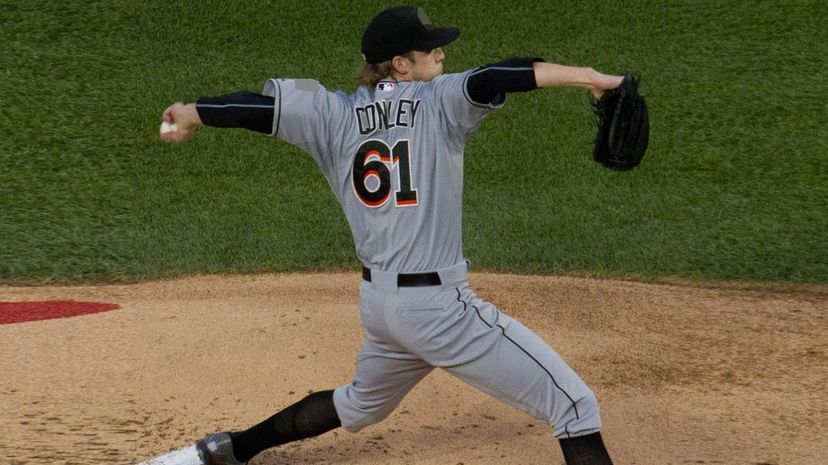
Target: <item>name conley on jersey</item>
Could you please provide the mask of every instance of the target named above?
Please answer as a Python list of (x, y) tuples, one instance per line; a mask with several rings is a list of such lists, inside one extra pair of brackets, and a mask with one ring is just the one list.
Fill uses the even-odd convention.
[(419, 100), (400, 99), (398, 100), (383, 100), (366, 105), (362, 107), (356, 107), (354, 111), (359, 125), (360, 134), (365, 135), (369, 134), (377, 130), (387, 130), (398, 126), (401, 127), (414, 128), (416, 112), (418, 111), (421, 101)]

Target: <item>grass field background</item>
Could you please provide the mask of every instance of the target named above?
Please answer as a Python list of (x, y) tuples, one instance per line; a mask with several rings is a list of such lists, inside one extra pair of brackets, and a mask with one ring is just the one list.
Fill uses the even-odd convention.
[[(820, 1), (771, 2), (765, 1), (512, 2), (419, 2), (438, 25), (457, 25), (463, 30), (460, 40), (446, 48), (448, 73), (519, 55), (536, 55), (551, 61), (618, 73), (630, 70), (640, 73), (651, 113), (651, 148), (641, 167), (629, 173), (611, 172), (590, 161), (594, 124), (584, 91), (559, 89), (512, 95), (507, 105), (487, 120), (466, 148), (465, 250), (476, 269), (552, 274), (817, 283), (828, 283), (828, 87), (826, 54), (828, 6)], [(241, 90), (259, 91), (268, 77), (313, 77), (332, 90), (353, 91), (352, 76), (360, 63), (359, 38), (369, 18), (391, 3), (362, 1), (332, 3), (273, 1), (61, 2), (0, 0), (0, 282), (128, 281), (185, 274), (353, 268), (357, 263), (346, 221), (316, 166), (297, 149), (283, 142), (243, 130), (202, 129), (189, 144), (163, 144), (157, 137), (161, 111), (171, 102)]]

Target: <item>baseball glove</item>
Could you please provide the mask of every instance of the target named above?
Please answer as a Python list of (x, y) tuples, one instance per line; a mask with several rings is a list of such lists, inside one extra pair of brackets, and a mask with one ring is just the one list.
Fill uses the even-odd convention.
[(597, 101), (593, 99), (592, 103), (597, 119), (597, 134), (594, 150), (594, 160), (606, 167), (615, 170), (626, 171), (638, 166), (645, 153), (648, 146), (649, 134), (649, 123), (648, 112), (644, 97), (638, 93), (639, 79), (630, 75), (626, 75), (618, 88), (608, 91)]

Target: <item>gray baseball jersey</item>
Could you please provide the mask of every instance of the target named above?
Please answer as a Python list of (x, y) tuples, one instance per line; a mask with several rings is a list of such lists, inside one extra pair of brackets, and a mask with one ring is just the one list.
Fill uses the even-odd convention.
[[(463, 150), (465, 143), (485, 117), (505, 102), (505, 94), (493, 106), (474, 103), (465, 92), (469, 72), (440, 76), (428, 82), (381, 81), (373, 92), (362, 86), (354, 95), (329, 92), (316, 81), (304, 79), (270, 79), (263, 93), (276, 98), (272, 134), (299, 147), (314, 158), (342, 206), (353, 233), (358, 257), (371, 270), (372, 282), (363, 281), (360, 290), (360, 319), (365, 335), (352, 382), (334, 391), (334, 404), (344, 428), (354, 432), (386, 417), (412, 388), (437, 366), (480, 390), (553, 425), (557, 437), (572, 437), (600, 430), (597, 402), (592, 392), (552, 348), (530, 330), (475, 295), (468, 285), (462, 247)], [(442, 285), (426, 287), (397, 287), (397, 273), (416, 273), (437, 271)]]
[(353, 95), (329, 92), (315, 81), (274, 79), (267, 82), (264, 94), (275, 97), (277, 109), (274, 118), (273, 134), (303, 149), (316, 161), (342, 206), (352, 231), (359, 259), (370, 268), (403, 272), (430, 271), (450, 266), (462, 261), (462, 228), (463, 146), (481, 121), (494, 108), (470, 104), (463, 91), (467, 73), (442, 75), (429, 82), (405, 82), (381, 81), (373, 94), (363, 86)]

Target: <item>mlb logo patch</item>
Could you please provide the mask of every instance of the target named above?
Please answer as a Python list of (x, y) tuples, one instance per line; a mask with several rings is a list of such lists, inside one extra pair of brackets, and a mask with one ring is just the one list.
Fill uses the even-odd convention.
[(377, 89), (381, 91), (390, 91), (394, 89), (395, 85), (395, 83), (387, 82), (382, 82), (384, 83), (380, 83), (377, 85)]

